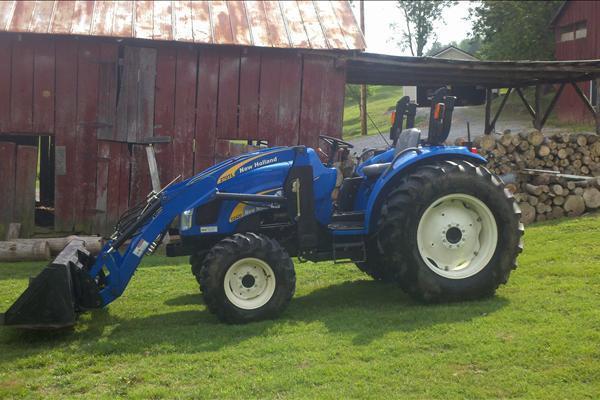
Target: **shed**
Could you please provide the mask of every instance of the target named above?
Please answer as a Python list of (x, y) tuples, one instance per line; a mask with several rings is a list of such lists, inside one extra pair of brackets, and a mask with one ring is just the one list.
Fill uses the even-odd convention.
[[(137, 143), (154, 136), (169, 136), (172, 143), (155, 145), (162, 184), (181, 174), (186, 178), (220, 160), (236, 154), (259, 141), (274, 145), (317, 144), (319, 134), (341, 135), (346, 68), (338, 60), (341, 55), (365, 49), (365, 42), (347, 1), (4, 1), (0, 3), (0, 178), (0, 239), (8, 221), (22, 222), (25, 235), (32, 233), (37, 198), (38, 217), (47, 214), (49, 227), (64, 232), (107, 233), (124, 210), (143, 200), (150, 187), (144, 148)], [(36, 196), (36, 173), (39, 153), (39, 190)]]
[[(594, 1), (564, 1), (551, 22), (551, 26), (554, 30), (555, 44), (555, 56), (557, 60), (583, 60), (600, 59), (600, 2)], [(593, 121), (593, 117), (586, 106), (577, 99), (578, 96), (574, 88), (568, 87), (556, 106), (560, 120), (571, 122)], [(597, 81), (580, 82), (579, 86), (584, 94), (589, 98), (593, 106), (600, 105), (598, 97), (598, 85)]]

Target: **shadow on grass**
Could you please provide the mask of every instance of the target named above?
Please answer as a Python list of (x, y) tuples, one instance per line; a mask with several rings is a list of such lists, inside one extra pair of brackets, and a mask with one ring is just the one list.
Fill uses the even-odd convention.
[(357, 345), (367, 344), (391, 332), (407, 332), (424, 329), (440, 324), (462, 323), (495, 312), (508, 304), (508, 299), (497, 297), (475, 302), (438, 305), (425, 305), (413, 302), (395, 286), (372, 281), (351, 281), (316, 290), (308, 294), (294, 298), (288, 308), (278, 320), (239, 325), (227, 325), (220, 322), (204, 308), (199, 294), (188, 294), (167, 300), (165, 304), (174, 308), (198, 303), (198, 310), (183, 310), (137, 318), (125, 319), (112, 315), (108, 309), (96, 310), (82, 317), (76, 330), (57, 332), (31, 332), (7, 330), (0, 335), (0, 345), (8, 350), (2, 357), (4, 361), (35, 355), (56, 347), (71, 351), (96, 355), (119, 354), (143, 354), (149, 351), (162, 351), (175, 349), (179, 352), (188, 353), (214, 351), (260, 336), (268, 337), (272, 332), (317, 322), (323, 324), (332, 335), (341, 333), (350, 336), (353, 343)]

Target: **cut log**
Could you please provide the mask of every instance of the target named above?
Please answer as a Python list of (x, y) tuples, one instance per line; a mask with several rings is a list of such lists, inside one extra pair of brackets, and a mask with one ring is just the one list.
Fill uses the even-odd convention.
[(487, 152), (491, 151), (495, 148), (496, 144), (496, 140), (494, 136), (492, 135), (484, 135), (484, 136), (480, 138), (480, 143), (481, 149)]
[(537, 152), (540, 157), (545, 157), (549, 155), (550, 155), (551, 150), (549, 149), (551, 148), (546, 145), (541, 145), (538, 150)]
[(588, 188), (584, 189), (584, 192), (582, 196), (584, 200), (586, 208), (589, 209), (596, 209), (600, 207), (600, 191), (593, 187)]
[(525, 189), (527, 192), (528, 193), (532, 195), (537, 196), (541, 195), (543, 191), (542, 186), (538, 186), (530, 184), (525, 184)]
[(551, 192), (558, 196), (562, 196), (564, 194), (564, 190), (562, 186), (559, 184), (553, 184), (551, 187)]
[(28, 243), (24, 243), (12, 241), (7, 241), (5, 242), (0, 242), (0, 262), (31, 261), (42, 261), (49, 260), (51, 256), (49, 246), (47, 242), (43, 241)]
[(544, 136), (542, 132), (538, 131), (530, 131), (527, 136), (527, 140), (530, 144), (534, 146), (538, 146), (542, 144), (544, 140)]
[(585, 210), (585, 204), (583, 196), (577, 195), (569, 195), (566, 200), (563, 207), (569, 216), (577, 216), (582, 214)]
[(103, 245), (103, 241), (101, 237), (97, 236), (79, 236), (73, 235), (68, 237), (56, 238), (25, 239), (17, 239), (14, 241), (21, 243), (33, 243), (44, 242), (48, 243), (50, 249), (51, 255), (55, 256), (63, 250), (64, 248), (71, 240), (75, 239), (84, 240), (86, 248), (93, 256), (99, 254)]
[(552, 210), (550, 213), (551, 218), (556, 219), (564, 216), (564, 210), (562, 207), (554, 206), (553, 208), (552, 206)]
[(521, 222), (526, 225), (532, 223), (535, 219), (536, 212), (535, 208), (530, 205), (530, 204), (523, 202), (518, 204), (521, 210)]

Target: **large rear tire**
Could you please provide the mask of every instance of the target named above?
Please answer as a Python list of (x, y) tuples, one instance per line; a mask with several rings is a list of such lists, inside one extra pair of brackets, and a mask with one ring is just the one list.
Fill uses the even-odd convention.
[(295, 273), (293, 263), (286, 251), (273, 239), (253, 233), (240, 233), (224, 239), (215, 245), (204, 258), (199, 279), (205, 302), (209, 310), (221, 320), (228, 323), (242, 323), (275, 318), (284, 310), (293, 296), (295, 289)]
[(512, 195), (503, 189), (501, 180), (484, 167), (474, 165), (466, 161), (447, 161), (419, 167), (404, 178), (385, 201), (379, 220), (379, 242), (384, 251), (385, 264), (393, 266), (396, 279), (404, 290), (414, 298), (429, 302), (470, 300), (492, 295), (500, 284), (506, 283), (511, 271), (517, 267), (516, 259), (522, 248), (521, 240), (523, 225), (519, 222), (520, 210)]
[(375, 239), (371, 239), (367, 242), (366, 253), (366, 260), (364, 261), (355, 263), (358, 269), (365, 273), (375, 280), (386, 282), (390, 282), (394, 281), (394, 269), (387, 266)]

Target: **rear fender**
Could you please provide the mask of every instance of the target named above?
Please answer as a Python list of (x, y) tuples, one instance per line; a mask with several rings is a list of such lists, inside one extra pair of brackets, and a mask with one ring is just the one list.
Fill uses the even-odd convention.
[(365, 209), (365, 226), (368, 234), (373, 232), (382, 202), (386, 194), (393, 190), (398, 179), (410, 171), (418, 165), (425, 164), (440, 160), (452, 160), (463, 159), (478, 164), (486, 163), (488, 161), (484, 157), (470, 152), (466, 147), (444, 146), (426, 146), (419, 149), (419, 153), (412, 151), (401, 156), (393, 163), (392, 168), (382, 175), (373, 186), (368, 196), (367, 203)]

